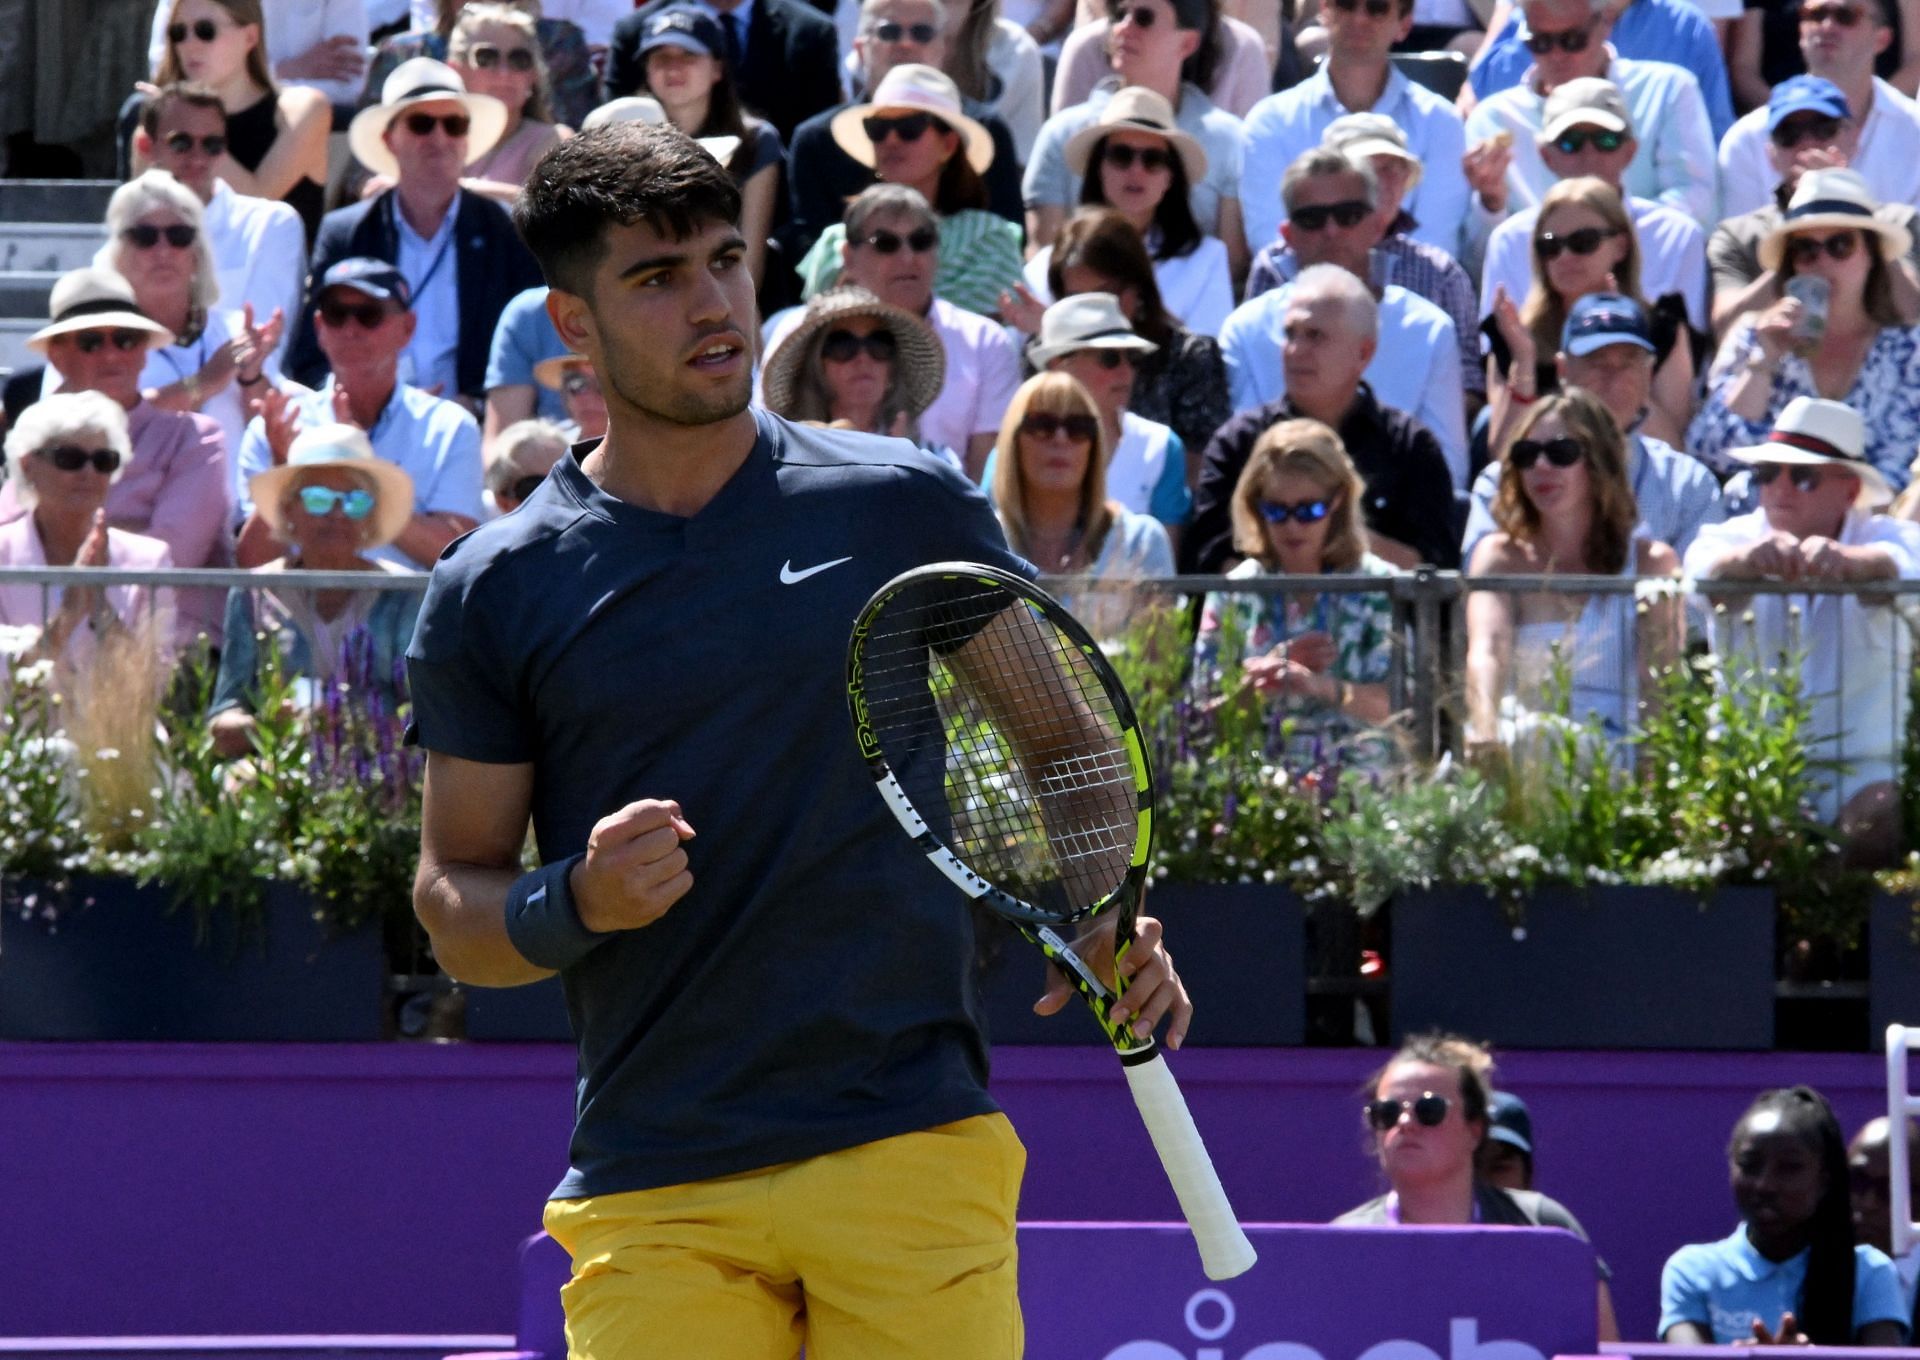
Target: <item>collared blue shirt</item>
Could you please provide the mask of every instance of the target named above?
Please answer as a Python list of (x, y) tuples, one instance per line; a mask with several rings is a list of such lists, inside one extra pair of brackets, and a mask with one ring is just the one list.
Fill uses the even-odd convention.
[[(445, 394), (459, 392), (457, 357), (460, 336), (459, 265), (454, 234), (460, 207), (458, 194), (450, 204), (432, 238), (422, 238), (399, 210), (397, 195), (389, 195), (385, 207), (395, 218), (398, 246), (396, 265), (412, 289), (411, 309), (416, 317), (415, 333), (403, 353), (402, 381), (424, 388), (438, 387)], [(410, 374), (404, 365), (411, 360)]]
[[(398, 385), (368, 435), (376, 455), (402, 468), (413, 482), (415, 512), (451, 512), (478, 521), (485, 517), (482, 494), (484, 476), (479, 429), (470, 415), (458, 405), (407, 385)], [(241, 443), (235, 500), (242, 523), (253, 511), (248, 480), (273, 464), (262, 421), (257, 417), (250, 422)], [(291, 396), (302, 429), (336, 421), (333, 405), (335, 381), (331, 376), (320, 390), (295, 389)], [(391, 544), (367, 555), (413, 569), (423, 568)]]
[[(1721, 48), (1711, 22), (1689, 0), (1633, 0), (1614, 24), (1609, 40), (1620, 55), (1632, 59), (1666, 61), (1683, 67), (1693, 74), (1701, 89), (1716, 144), (1735, 122), (1731, 92)], [(1528, 33), (1523, 14), (1517, 5), (1507, 25), (1469, 76), (1472, 88), (1479, 99), (1522, 82), (1534, 60), (1522, 41)]]
[(549, 290), (545, 285), (525, 290), (511, 299), (502, 313), (494, 331), (485, 379), (486, 390), (513, 385), (531, 385), (535, 392), (535, 415), (561, 423), (568, 419), (565, 401), (558, 391), (540, 385), (534, 375), (535, 364), (569, 353), (553, 326), (545, 306)]
[(1470, 191), (1461, 168), (1465, 145), (1464, 125), (1453, 105), (1393, 68), (1379, 100), (1368, 110), (1349, 110), (1338, 99), (1325, 66), (1293, 88), (1261, 99), (1246, 115), (1246, 146), (1239, 193), (1251, 251), (1258, 251), (1276, 239), (1284, 212), (1279, 189), (1286, 168), (1303, 153), (1319, 145), (1328, 124), (1349, 113), (1370, 111), (1390, 117), (1406, 134), (1411, 152), (1422, 162), (1423, 175), (1403, 206), (1419, 220), (1412, 238), (1458, 255), (1459, 226), (1465, 215)]
[[(1690, 1322), (1707, 1331), (1716, 1345), (1752, 1340), (1755, 1319), (1774, 1329), (1786, 1311), (1800, 1312), (1810, 1253), (1807, 1249), (1780, 1263), (1763, 1257), (1748, 1239), (1744, 1222), (1725, 1240), (1682, 1247), (1669, 1258), (1662, 1272), (1659, 1336), (1681, 1322)], [(1910, 1319), (1895, 1266), (1887, 1256), (1869, 1245), (1857, 1245), (1853, 1313), (1853, 1332), (1873, 1322), (1890, 1321), (1899, 1324), (1904, 1335)]]

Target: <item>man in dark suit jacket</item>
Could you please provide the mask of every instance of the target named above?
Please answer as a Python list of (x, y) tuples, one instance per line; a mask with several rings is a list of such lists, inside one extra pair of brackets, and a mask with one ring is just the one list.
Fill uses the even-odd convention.
[[(740, 19), (744, 14), (744, 56), (730, 64), (735, 86), (746, 109), (771, 123), (787, 142), (800, 122), (842, 101), (838, 41), (834, 23), (811, 5), (791, 0), (702, 0), (701, 7), (713, 13), (733, 42), (740, 39)], [(639, 52), (648, 19), (674, 0), (652, 0), (616, 23), (610, 43), (606, 87), (609, 98), (644, 92), (644, 61)]]
[(500, 204), (462, 191), (458, 182), (466, 164), (497, 140), (505, 114), (496, 101), (465, 93), (457, 74), (440, 62), (419, 57), (402, 64), (386, 82), (383, 102), (357, 114), (349, 134), (355, 156), (376, 172), (396, 178), (396, 186), (372, 199), (326, 214), (315, 239), (306, 303), (298, 319), (284, 368), (289, 375), (312, 387), (324, 382), (329, 369), (314, 332), (312, 291), (334, 263), (353, 256), (396, 264), (411, 286), (417, 325), (405, 382), (477, 404), (484, 398), (487, 361), (495, 326), (514, 295), (541, 282), (539, 270)]

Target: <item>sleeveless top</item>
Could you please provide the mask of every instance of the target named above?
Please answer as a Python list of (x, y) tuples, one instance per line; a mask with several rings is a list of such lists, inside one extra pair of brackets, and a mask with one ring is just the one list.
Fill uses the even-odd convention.
[[(253, 105), (228, 115), (227, 132), (229, 148), (235, 160), (248, 171), (257, 171), (280, 132), (277, 123), (277, 96), (269, 92)], [(323, 186), (310, 178), (302, 177), (282, 197), (301, 217), (310, 248), (323, 212)]]
[[(1636, 600), (1633, 592), (1589, 595), (1579, 615), (1571, 621), (1537, 621), (1514, 626), (1513, 659), (1516, 697), (1528, 708), (1540, 713), (1557, 707), (1548, 696), (1557, 668), (1563, 668), (1570, 693), (1567, 714), (1575, 722), (1597, 721), (1610, 739), (1623, 739), (1630, 732), (1637, 707), (1639, 667)], [(1634, 539), (1619, 577), (1636, 576), (1641, 539)]]

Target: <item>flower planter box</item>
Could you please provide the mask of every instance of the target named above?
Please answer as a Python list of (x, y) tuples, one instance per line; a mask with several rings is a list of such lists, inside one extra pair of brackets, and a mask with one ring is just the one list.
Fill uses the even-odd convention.
[(126, 879), (77, 877), (55, 921), (22, 915), (21, 904), (30, 895), (45, 900), (45, 886), (11, 879), (0, 919), (0, 1039), (144, 1041), (364, 1041), (382, 1038), (383, 990), (387, 969), (380, 931), (371, 927), (336, 936), (313, 917), (310, 897), (297, 889), (277, 884), (269, 889), (263, 929), (242, 934), (230, 914), (216, 913), (204, 942), (197, 942), (192, 912), (173, 909), (165, 886), (140, 887)]
[(465, 1003), (465, 1033), (469, 1040), (513, 1042), (574, 1042), (574, 1037), (567, 1011), (561, 982), (557, 976), (526, 986), (510, 988), (462, 987)]
[(1876, 893), (1869, 906), (1868, 928), (1870, 1044), (1875, 1051), (1884, 1051), (1886, 1029), (1893, 1024), (1920, 1026), (1920, 944), (1915, 943), (1916, 922), (1920, 922), (1915, 903), (1907, 897)]
[[(1165, 923), (1174, 963), (1195, 1002), (1195, 1022), (1187, 1043), (1210, 1046), (1295, 1046), (1303, 1042), (1305, 1029), (1306, 913), (1298, 897), (1288, 889), (1274, 886), (1160, 883), (1149, 889), (1147, 910)], [(1050, 1017), (1035, 1016), (1030, 1008), (1044, 988), (1044, 970), (1038, 954), (1010, 930), (980, 979), (987, 1034), (995, 1044), (1084, 1045), (1107, 1043), (1104, 1034), (1077, 996), (1066, 1013)]]
[(1404, 893), (1391, 902), (1390, 1003), (1394, 1038), (1437, 1027), (1513, 1048), (1769, 1049), (1774, 1037), (1774, 898), (1765, 889), (1722, 888), (1708, 898), (1668, 888), (1604, 887), (1585, 893), (1569, 888), (1546, 888), (1529, 903), (1518, 931), (1502, 906), (1477, 887), (1444, 887)]

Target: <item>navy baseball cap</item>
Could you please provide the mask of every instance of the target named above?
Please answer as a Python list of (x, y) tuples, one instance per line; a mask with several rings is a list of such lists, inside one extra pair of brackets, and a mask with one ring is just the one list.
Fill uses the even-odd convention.
[(411, 289), (406, 279), (396, 266), (385, 261), (366, 257), (351, 257), (334, 263), (323, 275), (316, 296), (333, 287), (346, 286), (378, 299), (395, 301), (403, 308), (410, 308)]
[(1651, 353), (1657, 352), (1645, 309), (1634, 299), (1620, 294), (1598, 293), (1584, 296), (1575, 303), (1564, 326), (1561, 341), (1562, 351), (1577, 358), (1610, 345), (1624, 343), (1637, 345)]
[(1488, 1112), (1488, 1138), (1514, 1147), (1529, 1157), (1533, 1156), (1533, 1136), (1530, 1114), (1524, 1102), (1510, 1093), (1497, 1091), (1490, 1096)]
[(1852, 115), (1843, 91), (1831, 81), (1807, 73), (1790, 78), (1773, 87), (1767, 104), (1767, 128), (1770, 133), (1789, 117), (1799, 112), (1815, 112), (1831, 118), (1849, 119)]
[(717, 22), (703, 10), (689, 4), (675, 4), (664, 8), (646, 22), (640, 47), (641, 54), (663, 46), (674, 46), (696, 54), (717, 57), (724, 53), (725, 40)]

